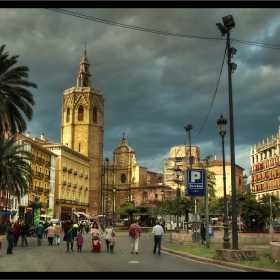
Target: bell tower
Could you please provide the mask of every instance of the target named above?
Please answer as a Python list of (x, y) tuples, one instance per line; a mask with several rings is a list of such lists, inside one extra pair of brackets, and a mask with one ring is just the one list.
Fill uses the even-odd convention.
[(102, 91), (92, 87), (92, 84), (90, 70), (90, 65), (87, 56), (86, 48), (84, 54), (80, 63), (80, 67), (77, 78), (77, 86), (65, 90), (63, 94), (62, 103), (61, 139), (61, 143), (78, 152), (90, 158), (89, 167), (89, 199), (90, 207), (89, 212), (93, 215), (100, 214), (101, 204), (101, 186), (104, 132), (104, 99)]

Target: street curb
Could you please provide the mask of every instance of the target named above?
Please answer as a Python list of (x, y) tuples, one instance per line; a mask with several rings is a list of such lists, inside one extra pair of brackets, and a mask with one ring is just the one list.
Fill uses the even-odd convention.
[(204, 262), (216, 264), (229, 267), (238, 269), (242, 269), (246, 271), (247, 272), (278, 272), (279, 274), (279, 270), (272, 270), (261, 268), (253, 267), (236, 263), (218, 260), (213, 259), (205, 258), (187, 253), (185, 252), (181, 252), (169, 249), (165, 248), (167, 247), (162, 246), (162, 251), (163, 251), (176, 255), (183, 257), (187, 259), (195, 260)]

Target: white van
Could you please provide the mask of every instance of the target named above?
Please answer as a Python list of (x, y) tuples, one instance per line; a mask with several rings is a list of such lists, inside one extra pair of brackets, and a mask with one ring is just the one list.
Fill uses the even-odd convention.
[(54, 224), (52, 225), (55, 225), (57, 221), (61, 226), (60, 220), (59, 222), (59, 219), (52, 219), (47, 222)]

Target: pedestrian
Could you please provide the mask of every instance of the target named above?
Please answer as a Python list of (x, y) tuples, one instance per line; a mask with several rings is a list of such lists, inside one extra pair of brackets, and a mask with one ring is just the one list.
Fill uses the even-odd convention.
[(112, 254), (114, 250), (114, 248), (116, 241), (115, 233), (113, 232), (112, 232), (110, 240), (110, 250)]
[(200, 228), (201, 241), (201, 245), (205, 244), (203, 243), (205, 242), (206, 244), (206, 237), (205, 239), (206, 233), (206, 229), (204, 224), (202, 221)]
[(107, 226), (104, 232), (104, 239), (106, 244), (107, 250), (108, 253), (109, 251), (110, 240), (112, 232), (114, 232), (113, 226), (112, 228), (110, 224), (111, 223), (107, 223)]
[(158, 255), (162, 254), (161, 253), (161, 250), (162, 236), (164, 233), (163, 227), (161, 226), (159, 221), (156, 221), (156, 225), (153, 228), (152, 233), (154, 236), (154, 246), (153, 253), (156, 254), (156, 251), (158, 247)]
[(8, 242), (7, 254), (13, 254), (12, 250), (14, 245), (14, 223), (10, 223), (9, 227), (8, 225), (8, 230), (6, 238)]
[(77, 237), (75, 239), (77, 247), (77, 251), (80, 252), (81, 252), (82, 247), (84, 240), (83, 235), (82, 237), (82, 232), (79, 232)]
[(16, 222), (15, 220), (14, 229), (14, 245), (16, 248), (18, 241), (19, 237), (21, 233), (21, 225), (18, 220)]
[(24, 220), (22, 221), (21, 230), (21, 246), (22, 248), (25, 242), (26, 247), (27, 245), (28, 247), (27, 240), (27, 235), (29, 228), (26, 222), (26, 220)]
[(42, 240), (44, 232), (44, 227), (41, 221), (40, 221), (38, 226), (35, 228), (35, 233), (36, 231), (38, 245), (41, 245), (42, 244)]
[(46, 239), (47, 237), (47, 231), (45, 231), (45, 228), (46, 230), (49, 226), (49, 223), (46, 221), (45, 220), (44, 226), (44, 231), (43, 235)]
[(74, 239), (76, 237), (77, 237), (78, 230), (79, 226), (77, 222), (73, 223), (73, 229), (72, 230)]
[(141, 231), (141, 227), (139, 225), (137, 221), (134, 221), (134, 223), (130, 225), (129, 230), (129, 234), (131, 242), (131, 253), (132, 253), (136, 252), (134, 253), (138, 254), (139, 240)]
[(49, 244), (50, 245), (52, 246), (53, 245), (53, 241), (55, 234), (55, 228), (52, 223), (52, 221), (49, 225), (49, 227), (44, 230), (47, 232), (47, 236)]
[(55, 227), (54, 225), (55, 229), (55, 244), (56, 246), (59, 245), (60, 241), (60, 237), (62, 232), (62, 228), (58, 221), (57, 220)]
[(74, 236), (72, 231), (73, 229), (73, 225), (70, 221), (67, 226), (66, 226), (64, 230), (65, 236), (64, 241), (66, 238), (67, 246), (67, 252), (69, 252), (69, 246), (71, 243), (71, 249), (73, 252), (73, 248)]

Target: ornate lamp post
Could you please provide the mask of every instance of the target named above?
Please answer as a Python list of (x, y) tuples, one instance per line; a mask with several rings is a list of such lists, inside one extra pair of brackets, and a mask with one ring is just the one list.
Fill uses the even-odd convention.
[(112, 190), (113, 190), (113, 223), (114, 223), (115, 209), (115, 199), (116, 187), (114, 186)]
[(223, 166), (223, 177), (224, 197), (224, 221), (223, 226), (224, 224), (224, 229), (223, 248), (226, 249), (230, 249), (230, 245), (228, 229), (229, 229), (228, 224), (228, 215), (227, 202), (226, 183), (225, 163), (224, 141), (224, 137), (226, 133), (226, 128), (227, 120), (223, 118), (223, 115), (221, 114), (220, 118), (217, 122), (219, 130), (219, 134), (221, 135), (222, 139), (222, 146)]
[(190, 134), (190, 130), (194, 128), (193, 127), (191, 124), (189, 124), (185, 127), (184, 127), (187, 132), (188, 132), (189, 140), (189, 155), (190, 153), (189, 158), (190, 169), (192, 169), (192, 163), (193, 159), (192, 161), (191, 150), (191, 141)]
[(270, 226), (269, 233), (272, 234), (273, 232), (273, 227), (272, 220), (273, 222), (272, 211), (272, 200), (273, 192), (272, 192), (269, 197), (270, 207)]
[(233, 17), (229, 15), (222, 18), (223, 19), (224, 27), (221, 23), (216, 23), (216, 25), (221, 32), (222, 36), (227, 35), (227, 43), (228, 65), (228, 77), (229, 99), (229, 106), (230, 128), (230, 137), (231, 171), (231, 177), (232, 199), (232, 249), (238, 249), (238, 239), (237, 218), (237, 212), (236, 189), (235, 166), (235, 159), (234, 136), (234, 129), (233, 112), (232, 89), (232, 84), (231, 75), (237, 67), (237, 65), (231, 62), (231, 58), (233, 54), (236, 54), (236, 49), (230, 47), (230, 30), (235, 27), (235, 23)]
[(164, 194), (164, 190), (161, 190), (162, 200), (162, 210), (161, 221), (163, 225), (163, 200)]

